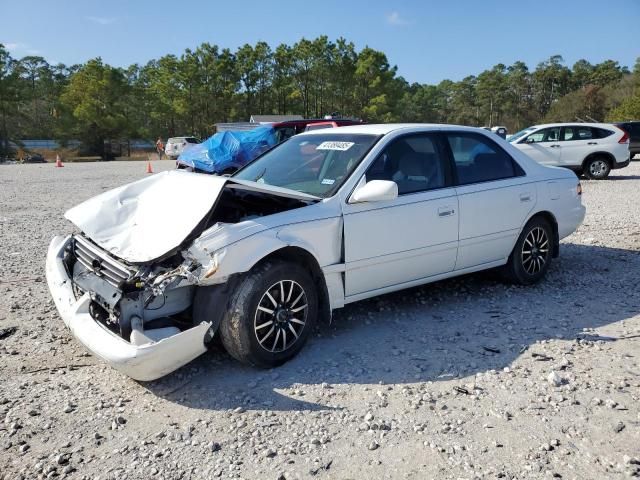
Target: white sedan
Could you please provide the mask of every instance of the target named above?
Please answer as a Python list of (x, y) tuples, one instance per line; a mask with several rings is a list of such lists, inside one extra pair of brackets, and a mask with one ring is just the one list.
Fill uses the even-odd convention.
[(471, 272), (499, 267), (510, 280), (524, 285), (540, 281), (559, 252), (559, 240), (574, 232), (584, 218), (580, 184), (572, 171), (542, 166), (492, 133), (479, 129), (457, 126), (404, 124), (400, 125), (358, 125), (299, 134), (267, 152), (230, 178), (178, 171), (164, 172), (104, 193), (69, 210), (65, 215), (82, 233), (52, 239), (47, 258), (47, 282), (61, 316), (78, 340), (95, 354), (136, 380), (151, 380), (171, 372), (204, 352), (214, 335), (219, 335), (227, 351), (238, 360), (262, 367), (275, 366), (293, 357), (303, 346), (317, 320), (329, 318), (332, 310), (362, 299)]

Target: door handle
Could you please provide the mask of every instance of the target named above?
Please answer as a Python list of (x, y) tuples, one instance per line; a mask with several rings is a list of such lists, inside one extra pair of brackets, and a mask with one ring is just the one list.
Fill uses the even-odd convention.
[(531, 194), (529, 193), (522, 193), (524, 194), (520, 194), (520, 201), (523, 202), (527, 202), (531, 201)]
[(455, 214), (455, 210), (451, 207), (442, 207), (438, 209), (438, 216), (441, 217), (445, 217), (450, 216)]
[(554, 145), (550, 145), (550, 148), (560, 148), (560, 145), (556, 144), (552, 144)]
[(596, 145), (599, 143), (597, 142), (588, 142), (587, 145)]

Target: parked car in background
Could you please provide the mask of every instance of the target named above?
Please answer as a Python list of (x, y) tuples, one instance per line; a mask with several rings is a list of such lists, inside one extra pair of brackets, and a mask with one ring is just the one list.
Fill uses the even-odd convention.
[(510, 143), (536, 161), (544, 165), (565, 167), (592, 179), (603, 179), (607, 177), (612, 169), (625, 168), (629, 163), (629, 134), (615, 125), (600, 123), (559, 123), (533, 126), (518, 132), (509, 138)]
[(316, 125), (320, 125), (324, 128), (328, 128), (329, 126), (336, 127), (363, 124), (360, 120), (338, 118), (326, 119), (309, 119), (285, 121), (272, 124), (273, 127), (276, 132), (278, 144), (294, 135), (295, 135), (311, 129)]
[(76, 225), (78, 233), (52, 239), (46, 261), (47, 282), (60, 315), (77, 339), (96, 355), (137, 380), (151, 380), (171, 372), (205, 352), (211, 339), (218, 334), (226, 350), (239, 361), (262, 367), (274, 367), (298, 354), (319, 319), (329, 320), (332, 310), (369, 297), (498, 266), (509, 280), (526, 286), (542, 279), (560, 248), (560, 240), (574, 232), (584, 218), (580, 183), (572, 172), (543, 166), (489, 131), (467, 127), (440, 125), (398, 124), (349, 126), (303, 133), (279, 144), (230, 177), (172, 171), (160, 173), (101, 194), (69, 210), (64, 216)]
[(481, 127), (484, 129), (492, 132), (504, 139), (506, 139), (508, 135), (508, 130), (506, 127), (502, 126), (496, 126), (492, 127)]
[(307, 119), (268, 123), (238, 123), (234, 129), (234, 124), (223, 124), (219, 131), (200, 145), (195, 149), (179, 157), (176, 163), (177, 168), (201, 173), (220, 174), (230, 175), (248, 163), (269, 148), (309, 129), (334, 127), (363, 124), (359, 120), (336, 118), (330, 119)]
[(640, 121), (629, 121), (625, 122), (618, 122), (613, 124), (625, 131), (629, 134), (629, 146), (630, 158), (633, 159), (635, 155), (640, 155)]
[(253, 129), (248, 129), (236, 131), (226, 130), (216, 133), (201, 143), (190, 148), (181, 154), (176, 163), (178, 169), (201, 173), (224, 175), (229, 175), (241, 168), (270, 148), (277, 144), (276, 133), (269, 123)]
[(192, 145), (199, 144), (201, 141), (194, 137), (173, 137), (168, 139), (165, 148), (165, 153), (169, 159), (175, 160), (185, 149)]
[(322, 129), (329, 128), (336, 128), (340, 126), (336, 121), (322, 121), (324, 122), (311, 123), (306, 126), (304, 130), (305, 132)]
[(23, 160), (23, 163), (47, 163), (46, 159), (39, 153), (30, 153), (25, 156)]

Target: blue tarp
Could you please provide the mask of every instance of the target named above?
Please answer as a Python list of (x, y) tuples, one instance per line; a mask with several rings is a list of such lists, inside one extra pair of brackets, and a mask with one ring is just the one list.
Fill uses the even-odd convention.
[(227, 131), (214, 134), (202, 143), (187, 149), (178, 157), (178, 162), (199, 171), (218, 174), (231, 170), (236, 170), (244, 166), (263, 152), (276, 144), (275, 130), (270, 126), (265, 126), (246, 131)]

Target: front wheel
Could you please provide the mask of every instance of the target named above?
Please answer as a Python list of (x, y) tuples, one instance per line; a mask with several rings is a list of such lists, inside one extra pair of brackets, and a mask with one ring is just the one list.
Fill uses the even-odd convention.
[(536, 217), (529, 221), (521, 233), (504, 269), (508, 279), (516, 283), (523, 285), (527, 285), (535, 283), (544, 277), (550, 265), (552, 258), (552, 251), (554, 240), (553, 235), (553, 231), (548, 221), (540, 217)]
[(318, 297), (315, 285), (309, 272), (300, 265), (283, 261), (268, 261), (251, 270), (244, 278), (230, 300), (229, 307), (222, 320), (219, 331), (223, 345), (229, 354), (242, 362), (261, 367), (271, 367), (279, 365), (296, 355), (304, 345), (315, 323), (318, 313)]
[(585, 167), (584, 172), (588, 178), (598, 180), (607, 178), (609, 174), (611, 169), (610, 165), (608, 161), (601, 157), (596, 157), (587, 161)]

